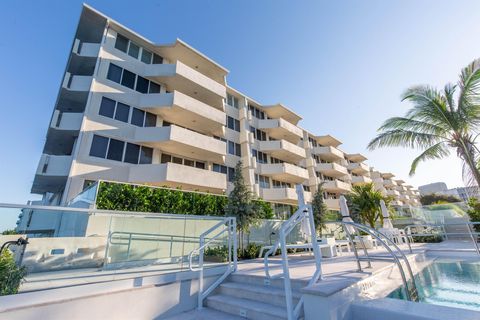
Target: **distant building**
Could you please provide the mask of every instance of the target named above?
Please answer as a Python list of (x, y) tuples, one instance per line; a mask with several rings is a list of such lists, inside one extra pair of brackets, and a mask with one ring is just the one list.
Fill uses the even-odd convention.
[(460, 187), (448, 189), (447, 185), (443, 182), (435, 182), (437, 183), (426, 184), (428, 185), (419, 186), (418, 190), (420, 191), (420, 195), (437, 194), (441, 195), (454, 196), (460, 199), (465, 202), (471, 198), (475, 198), (480, 199), (480, 188), (476, 186), (472, 187)]

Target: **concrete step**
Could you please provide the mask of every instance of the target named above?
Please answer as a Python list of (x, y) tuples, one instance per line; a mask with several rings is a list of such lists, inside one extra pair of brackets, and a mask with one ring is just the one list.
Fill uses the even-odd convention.
[[(285, 292), (283, 288), (261, 285), (255, 285), (246, 283), (232, 282), (227, 282), (220, 285), (218, 289), (218, 293), (234, 297), (252, 300), (270, 304), (286, 308)], [(301, 298), (301, 293), (297, 291), (292, 291), (293, 298), (293, 302), (295, 306)]]
[(208, 308), (204, 308), (200, 310), (194, 310), (186, 312), (173, 316), (163, 319), (165, 320), (245, 320), (245, 317), (236, 316), (215, 310)]
[(265, 303), (252, 300), (239, 298), (221, 294), (218, 294), (207, 297), (206, 301), (206, 307), (233, 315), (244, 317), (248, 319), (259, 320), (266, 320), (287, 319), (287, 313), (285, 308)]
[[(266, 276), (233, 273), (228, 277), (228, 281), (247, 284), (251, 284), (259, 286), (263, 286), (279, 288), (284, 288), (284, 278), (269, 279), (270, 285), (265, 284)], [(291, 284), (292, 290), (300, 290), (308, 285), (308, 280), (291, 279)]]

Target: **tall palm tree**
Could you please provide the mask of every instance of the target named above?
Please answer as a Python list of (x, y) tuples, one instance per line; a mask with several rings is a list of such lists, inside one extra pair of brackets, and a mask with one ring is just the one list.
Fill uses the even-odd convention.
[(375, 228), (376, 221), (380, 219), (383, 223), (383, 218), (381, 210), (380, 201), (384, 200), (387, 205), (391, 202), (391, 198), (383, 195), (380, 191), (374, 189), (374, 183), (364, 183), (366, 184), (354, 185), (352, 188), (351, 192), (346, 195), (347, 203), (350, 209), (352, 216), (356, 220), (360, 220), (362, 224), (368, 223), (373, 228)]
[(480, 117), (480, 60), (475, 60), (462, 70), (457, 85), (448, 84), (440, 91), (425, 85), (411, 87), (405, 91), (402, 97), (402, 101), (406, 100), (411, 102), (414, 106), (402, 117), (394, 117), (389, 119), (378, 129), (379, 133), (369, 144), (368, 149), (373, 150), (380, 147), (407, 147), (421, 149), (422, 153), (412, 161), (410, 175), (414, 174), (419, 163), (426, 160), (435, 159), (441, 159), (449, 155), (451, 151), (455, 150), (457, 155), (463, 162), (462, 174), (464, 181), (467, 185), (480, 185), (480, 173), (478, 166), (479, 150), (475, 143), (479, 131)]

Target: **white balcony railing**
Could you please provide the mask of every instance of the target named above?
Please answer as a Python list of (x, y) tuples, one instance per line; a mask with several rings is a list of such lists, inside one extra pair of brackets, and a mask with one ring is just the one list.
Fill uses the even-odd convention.
[(60, 176), (65, 177), (69, 175), (71, 165), (72, 161), (72, 155), (54, 155), (42, 154), (37, 168), (36, 175), (55, 176)]
[(62, 112), (58, 110), (55, 110), (51, 122), (51, 127), (57, 129), (61, 130), (74, 131), (80, 130), (81, 125), (83, 118), (83, 113), (78, 113)]
[(307, 170), (292, 164), (286, 163), (279, 163), (277, 164), (259, 164), (258, 167), (259, 174), (272, 177), (273, 179), (290, 183), (301, 183), (309, 178), (308, 172)]

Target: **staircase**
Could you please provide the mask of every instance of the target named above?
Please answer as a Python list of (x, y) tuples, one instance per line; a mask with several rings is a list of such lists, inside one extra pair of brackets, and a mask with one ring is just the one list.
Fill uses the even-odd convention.
[[(219, 286), (211, 295), (206, 298), (205, 305), (208, 309), (212, 309), (218, 311), (231, 315), (249, 319), (267, 320), (282, 319), (287, 319), (285, 293), (283, 285), (283, 279), (274, 279), (270, 280), (270, 286), (264, 283), (265, 276), (256, 276), (234, 273), (229, 276), (226, 281)], [(306, 286), (308, 282), (303, 280), (292, 280), (292, 294), (294, 298), (294, 305), (298, 302), (301, 296), (300, 289)]]

